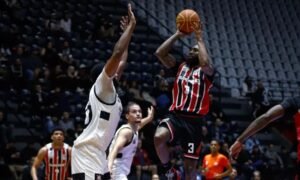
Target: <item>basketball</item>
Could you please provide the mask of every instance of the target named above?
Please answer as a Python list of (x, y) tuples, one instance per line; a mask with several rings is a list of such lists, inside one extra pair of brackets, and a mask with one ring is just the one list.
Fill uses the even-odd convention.
[(194, 30), (193, 28), (200, 22), (200, 18), (198, 14), (194, 10), (190, 9), (186, 9), (184, 10), (183, 10), (177, 15), (176, 20), (177, 29), (182, 32), (186, 34), (192, 33)]

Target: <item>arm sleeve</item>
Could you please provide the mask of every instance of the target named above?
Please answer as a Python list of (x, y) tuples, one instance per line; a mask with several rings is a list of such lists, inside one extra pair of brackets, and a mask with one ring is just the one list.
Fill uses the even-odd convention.
[(95, 83), (95, 91), (98, 98), (106, 103), (114, 103), (116, 98), (116, 91), (113, 82), (113, 78), (115, 77), (110, 78), (105, 72), (106, 71), (102, 71), (100, 75), (98, 77)]

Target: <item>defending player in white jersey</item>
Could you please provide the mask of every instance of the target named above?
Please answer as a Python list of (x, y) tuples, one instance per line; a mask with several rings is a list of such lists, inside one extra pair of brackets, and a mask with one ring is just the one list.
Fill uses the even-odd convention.
[(111, 174), (112, 180), (127, 180), (127, 176), (130, 172), (132, 162), (137, 148), (138, 142), (138, 131), (148, 123), (153, 120), (154, 112), (153, 107), (148, 108), (148, 113), (147, 117), (142, 119), (142, 113), (141, 108), (137, 103), (129, 102), (125, 110), (125, 116), (127, 120), (126, 124), (121, 126), (116, 133), (112, 142), (110, 148), (108, 159), (108, 167)]
[(112, 55), (103, 68), (99, 65), (97, 65), (92, 69), (91, 74), (94, 84), (91, 89), (89, 95), (89, 100), (86, 106), (86, 112), (85, 127), (81, 135), (74, 141), (74, 145), (72, 151), (72, 174), (73, 180), (87, 180), (110, 179), (110, 175), (108, 172), (108, 168), (106, 151), (112, 139), (118, 124), (122, 110), (122, 105), (113, 83), (113, 79), (120, 76), (126, 63), (128, 54), (128, 48), (136, 23), (135, 17), (132, 11), (130, 3), (128, 5), (128, 16), (122, 17), (121, 26), (123, 33), (118, 41), (115, 45)]

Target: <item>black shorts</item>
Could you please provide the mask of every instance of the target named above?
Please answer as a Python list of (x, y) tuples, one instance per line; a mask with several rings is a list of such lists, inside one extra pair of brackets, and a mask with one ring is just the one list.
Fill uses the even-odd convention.
[(179, 115), (174, 113), (170, 113), (167, 117), (160, 122), (159, 126), (163, 126), (168, 128), (171, 134), (170, 143), (173, 144), (179, 143), (180, 144), (182, 148), (184, 153), (184, 157), (187, 158), (198, 160), (200, 154), (201, 148), (201, 138), (202, 126), (204, 119), (201, 117), (196, 117), (198, 118), (192, 117), (193, 118)]

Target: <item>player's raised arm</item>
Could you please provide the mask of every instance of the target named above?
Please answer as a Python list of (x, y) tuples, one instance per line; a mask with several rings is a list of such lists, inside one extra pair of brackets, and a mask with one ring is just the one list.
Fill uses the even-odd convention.
[[(132, 5), (128, 4), (128, 17), (129, 21), (128, 25), (125, 25), (124, 28), (125, 28), (123, 33), (117, 43), (115, 44), (112, 55), (107, 62), (104, 68), (105, 71), (108, 76), (108, 77), (112, 77), (116, 74), (119, 67), (119, 63), (123, 60), (122, 57), (127, 59), (127, 55), (125, 54), (124, 56), (124, 52), (127, 51), (130, 40), (131, 40), (132, 34), (136, 24), (136, 20), (133, 12), (132, 11), (131, 6)], [(121, 22), (121, 26), (124, 19), (124, 17)]]
[(199, 61), (199, 65), (201, 66), (204, 73), (208, 75), (212, 75), (214, 71), (212, 64), (212, 62), (208, 54), (207, 49), (204, 42), (202, 35), (202, 30), (200, 22), (199, 23), (195, 28), (195, 34), (197, 42), (197, 43), (199, 50), (198, 57)]
[(171, 68), (175, 66), (176, 65), (176, 61), (174, 57), (168, 52), (172, 49), (171, 48), (176, 41), (177, 40), (181, 37), (185, 35), (184, 34), (178, 30), (176, 32), (160, 45), (156, 51), (155, 54), (157, 57), (162, 63), (166, 68)]
[(154, 116), (154, 110), (153, 106), (152, 106), (148, 108), (148, 112), (147, 117), (146, 117), (141, 120), (141, 124), (138, 126), (138, 130), (142, 129), (145, 125), (152, 121)]

